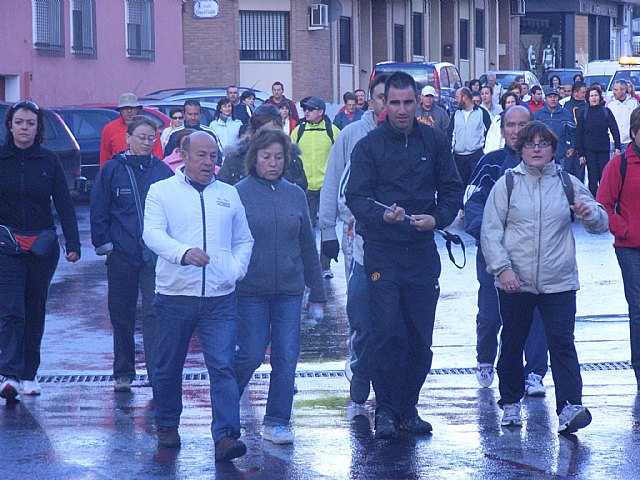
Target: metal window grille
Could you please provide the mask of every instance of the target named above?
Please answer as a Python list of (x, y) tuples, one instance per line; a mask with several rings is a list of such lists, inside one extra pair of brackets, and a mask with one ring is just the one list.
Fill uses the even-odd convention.
[(51, 56), (64, 56), (64, 23), (63, 19), (64, 11), (64, 5), (63, 0), (32, 0), (33, 41), (34, 46), (39, 54)]
[(151, 60), (155, 60), (154, 19), (154, 4), (153, 0), (125, 0), (125, 16), (127, 47), (127, 56), (134, 59)]
[(424, 33), (423, 35), (424, 27), (424, 17), (422, 13), (413, 13), (413, 20), (412, 24), (413, 30), (413, 55), (420, 56), (424, 56)]
[(71, 34), (71, 47), (72, 51), (75, 55), (84, 57), (95, 58), (97, 53), (96, 44), (95, 0), (71, 0), (70, 18)]
[(240, 11), (240, 60), (281, 61), (290, 60), (290, 39), (289, 12), (269, 11)]
[(340, 46), (340, 64), (352, 64), (352, 53), (351, 18), (347, 17), (340, 17), (339, 26), (340, 24), (340, 34), (339, 38)]

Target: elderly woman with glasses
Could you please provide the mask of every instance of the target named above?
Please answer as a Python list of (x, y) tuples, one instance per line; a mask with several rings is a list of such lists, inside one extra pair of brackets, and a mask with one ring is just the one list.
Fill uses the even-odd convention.
[[(226, 150), (225, 160), (218, 174), (218, 179), (231, 185), (235, 185), (246, 176), (245, 163), (251, 140), (260, 130), (282, 130), (282, 119), (279, 108), (270, 104), (264, 104), (256, 109), (249, 122), (249, 127), (243, 137), (234, 145), (229, 146)], [(284, 177), (304, 190), (307, 188), (307, 180), (300, 157), (301, 152), (297, 145), (293, 145), (291, 151), (291, 161), (287, 163), (284, 173)]]
[(46, 304), (49, 286), (59, 261), (60, 251), (51, 205), (52, 200), (60, 219), (67, 246), (66, 261), (75, 262), (80, 258), (80, 243), (76, 215), (60, 160), (55, 153), (41, 146), (44, 139), (44, 114), (41, 108), (32, 101), (20, 101), (8, 109), (5, 122), (6, 133), (5, 144), (0, 147), (0, 394), (9, 403), (18, 401), (18, 395), (40, 395), (41, 389), (36, 377), (40, 362), (40, 345), (44, 330)]
[(144, 244), (142, 237), (145, 199), (151, 184), (172, 176), (173, 172), (169, 166), (151, 153), (156, 137), (156, 124), (146, 116), (135, 116), (128, 125), (126, 139), (129, 149), (113, 156), (99, 172), (92, 189), (90, 210), (92, 242), (98, 255), (106, 255), (108, 291), (108, 307), (114, 335), (114, 352), (113, 375), (116, 381), (114, 391), (119, 392), (131, 392), (131, 382), (135, 377), (135, 343), (134, 339), (136, 307), (139, 291), (142, 297), (142, 320), (145, 360), (149, 381), (152, 382), (156, 345), (156, 319), (153, 303), (155, 284), (155, 268), (156, 258)]
[(572, 222), (575, 217), (591, 233), (601, 233), (607, 230), (608, 222), (606, 212), (579, 180), (565, 172), (554, 160), (559, 140), (545, 124), (535, 121), (527, 124), (519, 132), (515, 148), (522, 161), (517, 167), (509, 170), (497, 181), (486, 202), (481, 231), (482, 251), (486, 260), (487, 272), (495, 276), (503, 325), (501, 336), (501, 351), (497, 367), (500, 395), (499, 405), (503, 408), (502, 426), (522, 426), (520, 401), (524, 394), (523, 348), (531, 326), (534, 310), (537, 306), (542, 318), (548, 342), (559, 423), (558, 433), (571, 434), (591, 423), (591, 413), (582, 404), (582, 381), (574, 341), (576, 295), (579, 285)]

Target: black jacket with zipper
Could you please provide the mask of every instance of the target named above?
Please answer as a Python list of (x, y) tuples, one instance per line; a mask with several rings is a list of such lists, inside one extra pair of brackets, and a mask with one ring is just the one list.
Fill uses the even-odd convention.
[(37, 232), (49, 229), (56, 230), (51, 205), (52, 199), (59, 216), (65, 238), (67, 252), (81, 253), (76, 214), (62, 166), (56, 153), (42, 147), (37, 143), (26, 149), (20, 149), (12, 142), (0, 147), (0, 223), (18, 231), (27, 232)]

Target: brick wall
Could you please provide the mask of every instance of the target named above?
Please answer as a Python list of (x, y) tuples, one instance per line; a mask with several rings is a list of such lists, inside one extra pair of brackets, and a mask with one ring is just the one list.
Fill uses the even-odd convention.
[(329, 29), (308, 31), (309, 9), (307, 2), (301, 1), (292, 1), (292, 7), (290, 19), (291, 33), (291, 52), (293, 85), (285, 87), (285, 92), (289, 92), (287, 96), (297, 102), (303, 97), (313, 95), (328, 101), (332, 100), (332, 61), (330, 37)]
[[(220, 18), (214, 19), (193, 19), (193, 2), (189, 1), (184, 4), (184, 11), (182, 16), (184, 51), (183, 59), (186, 79), (186, 86), (225, 86), (239, 83), (239, 11), (237, 2), (225, 1), (220, 1)], [(172, 32), (164, 32), (165, 35)]]

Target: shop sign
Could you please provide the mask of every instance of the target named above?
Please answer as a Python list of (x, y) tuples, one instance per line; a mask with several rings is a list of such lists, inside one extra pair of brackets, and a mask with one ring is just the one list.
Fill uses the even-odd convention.
[(586, 1), (581, 0), (579, 7), (579, 13), (602, 16), (617, 17), (617, 10), (616, 6), (610, 5), (606, 5), (600, 2)]

